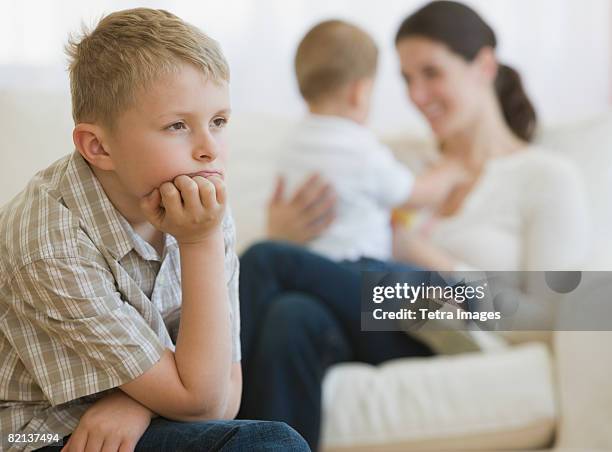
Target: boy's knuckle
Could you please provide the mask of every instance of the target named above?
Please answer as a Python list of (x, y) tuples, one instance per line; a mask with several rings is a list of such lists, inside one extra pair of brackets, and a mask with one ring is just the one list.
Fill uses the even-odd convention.
[(174, 187), (172, 183), (168, 182), (164, 182), (160, 187), (160, 192), (163, 194), (169, 194), (169, 193), (174, 191)]
[(166, 201), (173, 202), (175, 201), (178, 195), (179, 194), (175, 191), (168, 191), (168, 192), (164, 194)]
[(174, 180), (174, 184), (178, 187), (182, 189), (189, 187), (192, 183), (193, 182), (191, 178), (185, 175), (179, 175), (181, 176), (177, 176)]
[(184, 188), (184, 190), (186, 190), (190, 192), (193, 192), (198, 190), (198, 186), (196, 182), (193, 180), (189, 178), (187, 178), (183, 184)]

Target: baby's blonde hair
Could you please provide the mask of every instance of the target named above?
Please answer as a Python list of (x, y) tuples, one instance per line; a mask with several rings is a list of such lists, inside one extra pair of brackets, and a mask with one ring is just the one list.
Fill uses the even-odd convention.
[(340, 20), (329, 20), (320, 23), (311, 29), (304, 37), (298, 47), (295, 58), (295, 70), (300, 91), (304, 99), (308, 102), (314, 102), (325, 96), (332, 95), (340, 88), (350, 82), (363, 78), (374, 77), (377, 67), (378, 49), (372, 38), (359, 27)]
[(132, 106), (139, 91), (143, 91), (153, 81), (162, 76), (178, 70), (181, 65), (187, 63), (196, 67), (210, 80), (216, 82), (229, 81), (229, 67), (218, 43), (194, 26), (167, 11), (144, 8), (137, 8), (112, 13), (102, 18), (92, 32), (84, 30), (82, 36), (69, 39), (66, 49), (68, 55), (73, 118), (76, 124), (83, 122), (98, 122), (112, 129), (119, 114)]

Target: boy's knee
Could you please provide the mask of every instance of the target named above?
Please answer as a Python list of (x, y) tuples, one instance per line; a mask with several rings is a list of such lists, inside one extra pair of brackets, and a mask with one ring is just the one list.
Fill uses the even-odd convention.
[(305, 439), (291, 427), (283, 422), (261, 421), (251, 421), (240, 425), (236, 434), (233, 439), (239, 443), (248, 446), (248, 450), (276, 450), (302, 452), (303, 451), (311, 451)]

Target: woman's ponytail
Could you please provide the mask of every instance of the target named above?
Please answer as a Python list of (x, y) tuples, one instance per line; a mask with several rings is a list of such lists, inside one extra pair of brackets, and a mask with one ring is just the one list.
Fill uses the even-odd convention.
[(520, 138), (528, 142), (532, 140), (535, 130), (537, 121), (535, 109), (525, 93), (519, 73), (507, 65), (500, 65), (495, 83), (495, 88), (505, 120), (513, 132)]

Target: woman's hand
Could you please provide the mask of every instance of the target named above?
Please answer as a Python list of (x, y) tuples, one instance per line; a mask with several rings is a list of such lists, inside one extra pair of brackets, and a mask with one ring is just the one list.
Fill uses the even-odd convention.
[(132, 452), (149, 425), (154, 413), (124, 393), (120, 390), (117, 390), (97, 401), (87, 410), (81, 418), (76, 428), (61, 452)]
[(283, 240), (303, 244), (319, 236), (335, 219), (334, 212), (336, 201), (336, 195), (331, 185), (322, 180), (319, 175), (313, 174), (299, 187), (290, 199), (285, 199), (285, 182), (282, 176), (278, 178), (274, 193), (268, 204), (267, 219), (267, 230), (268, 238), (275, 240)]

